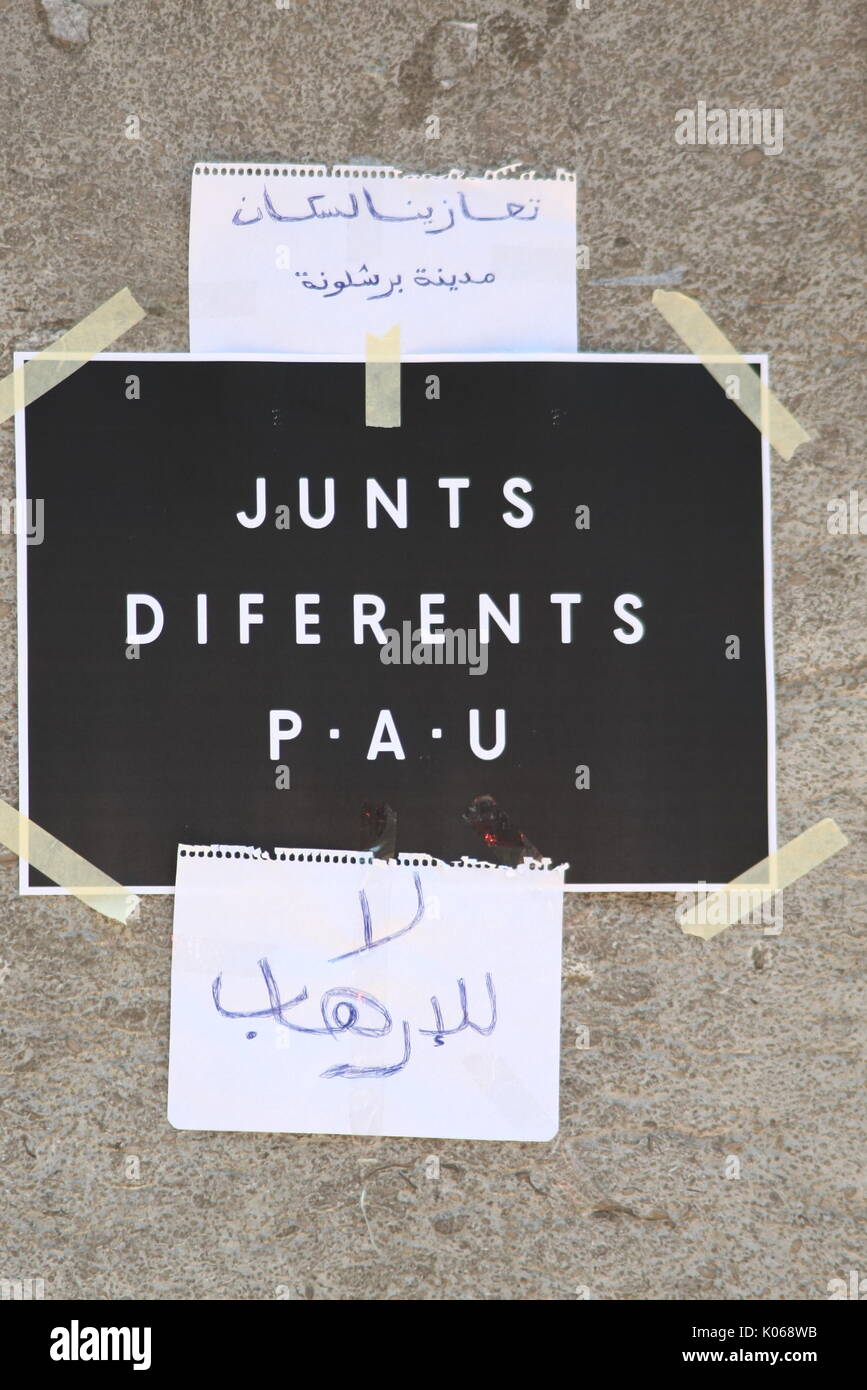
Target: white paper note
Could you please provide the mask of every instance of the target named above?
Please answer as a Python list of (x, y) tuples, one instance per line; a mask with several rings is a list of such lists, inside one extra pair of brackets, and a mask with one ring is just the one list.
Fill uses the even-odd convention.
[(366, 332), (380, 335), (399, 322), (402, 353), (577, 350), (575, 184), (571, 174), (552, 179), (423, 177), (343, 166), (329, 174), (324, 166), (196, 164), (192, 178), (189, 262), (190, 351), (324, 353), (364, 359)]
[(179, 847), (174, 921), (168, 1114), (171, 1124), (181, 1129), (299, 1132), (505, 1140), (550, 1140), (557, 1132), (563, 870), (544, 867), (449, 866), (415, 855), (387, 864), (357, 852), (276, 850), (270, 858), (234, 847)]

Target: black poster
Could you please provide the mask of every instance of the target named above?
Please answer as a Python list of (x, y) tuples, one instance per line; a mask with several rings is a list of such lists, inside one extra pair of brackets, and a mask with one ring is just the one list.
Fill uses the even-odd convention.
[[(43, 522), (21, 535), (21, 806), (35, 821), (127, 886), (148, 892), (172, 885), (177, 842), (361, 849), (361, 806), (389, 804), (397, 816), (397, 849), (451, 858), (492, 856), (467, 808), (487, 796), (541, 854), (569, 865), (568, 882), (592, 888), (688, 887), (725, 882), (768, 854), (773, 827), (772, 683), (767, 463), (760, 434), (697, 362), (669, 357), (403, 363), (400, 428), (365, 426), (365, 365), (105, 355), (28, 407), (19, 446), (19, 508)], [(24, 864), (23, 889), (48, 885)]]

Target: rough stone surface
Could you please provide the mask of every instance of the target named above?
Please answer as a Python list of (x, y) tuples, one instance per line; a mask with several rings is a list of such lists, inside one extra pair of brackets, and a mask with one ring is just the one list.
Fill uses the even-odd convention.
[(38, 0), (44, 12), (50, 38), (61, 46), (75, 45), (88, 42), (90, 29), (90, 18), (88, 10), (80, 0)]
[[(376, 3), (148, 0), (83, 7), (68, 0), (3, 0), (2, 109), (5, 169), (0, 255), (4, 347), (41, 347), (125, 284), (149, 311), (122, 344), (130, 350), (187, 347), (186, 239), (191, 165), (197, 158), (376, 160), (416, 170), (482, 169), (520, 160), (542, 171), (579, 170), (579, 240), (589, 246), (590, 267), (581, 273), (581, 336), (585, 349), (680, 349), (637, 277), (664, 276), (700, 300), (742, 350), (769, 349), (774, 386), (813, 437), (787, 465), (773, 457), (781, 840), (829, 814), (851, 835), (851, 847), (787, 892), (782, 935), (735, 927), (707, 944), (679, 932), (669, 895), (571, 898), (565, 938), (561, 1135), (543, 1146), (174, 1132), (165, 1119), (171, 921), (166, 899), (147, 899), (140, 923), (119, 931), (73, 900), (17, 899), (14, 860), (0, 855), (0, 1177), (4, 1223), (0, 1277), (45, 1278), (46, 1297), (271, 1299), (281, 1287), (297, 1299), (576, 1299), (786, 1299), (827, 1297), (827, 1280), (866, 1268), (864, 1115), (865, 817), (865, 537), (829, 535), (826, 503), (856, 487), (867, 498), (857, 381), (864, 347), (858, 292), (863, 276), (855, 191), (863, 152), (863, 13), (853, 0), (755, 0), (734, 10), (703, 0), (594, 0), (582, 11), (565, 0)], [(703, 98), (710, 105), (784, 108), (784, 152), (675, 145), (674, 112)], [(10, 539), (0, 539), (0, 796), (17, 799), (14, 555)], [(475, 60), (449, 46), (448, 21), (478, 24)], [(0, 427), (0, 496), (13, 491), (12, 429)], [(140, 117), (141, 139), (125, 139), (126, 116)], [(428, 115), (440, 116), (440, 141), (425, 138)]]

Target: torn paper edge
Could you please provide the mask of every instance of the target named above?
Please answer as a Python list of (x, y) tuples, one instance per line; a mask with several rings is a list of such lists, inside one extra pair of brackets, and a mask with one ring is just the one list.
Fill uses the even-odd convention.
[(193, 175), (227, 174), (233, 176), (271, 176), (278, 173), (282, 176), (303, 177), (414, 179), (440, 178), (485, 181), (509, 178), (516, 178), (522, 181), (537, 180), (576, 183), (576, 172), (557, 166), (553, 175), (539, 175), (535, 169), (525, 169), (519, 173), (522, 166), (520, 161), (484, 171), (483, 175), (471, 174), (454, 167), (446, 173), (414, 172), (405, 171), (394, 166), (342, 164), (290, 163), (260, 160), (256, 162), (224, 161), (197, 161), (193, 168)]
[(522, 874), (533, 871), (548, 873), (564, 873), (570, 866), (565, 863), (555, 866), (550, 858), (535, 859), (527, 857), (520, 866), (512, 867), (464, 856), (457, 860), (449, 861), (419, 852), (400, 852), (394, 859), (384, 860), (375, 858), (373, 851), (288, 847), (276, 846), (272, 852), (253, 845), (191, 844), (178, 844), (178, 858), (201, 858), (257, 860), (272, 862), (316, 863), (326, 865), (367, 865), (376, 869), (417, 867), (431, 868), (493, 870), (510, 874)]

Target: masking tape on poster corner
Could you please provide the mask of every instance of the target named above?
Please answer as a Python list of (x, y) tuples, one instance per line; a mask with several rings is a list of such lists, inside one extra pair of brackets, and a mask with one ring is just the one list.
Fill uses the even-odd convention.
[(729, 926), (734, 925), (773, 898), (776, 893), (788, 887), (850, 843), (833, 819), (825, 818), (792, 840), (775, 853), (746, 871), (723, 888), (703, 898), (695, 905), (677, 913), (677, 919), (684, 932), (708, 940)]
[(0, 423), (11, 417), (17, 410), (25, 407), (75, 372), (96, 354), (104, 350), (120, 336), (146, 316), (146, 312), (125, 287), (21, 367), (17, 367), (0, 382)]
[(139, 906), (139, 898), (58, 840), (6, 802), (0, 799), (0, 842), (57, 884), (103, 915), (124, 924)]
[(730, 398), (760, 431), (785, 461), (790, 460), (796, 449), (810, 437), (696, 301), (681, 292), (655, 289), (651, 301), (692, 353), (699, 357), (705, 367), (723, 389), (728, 391), (731, 376), (737, 377), (738, 394)]
[(400, 427), (401, 421), (400, 327), (398, 323), (381, 337), (366, 333), (365, 366), (365, 422), (368, 427)]

